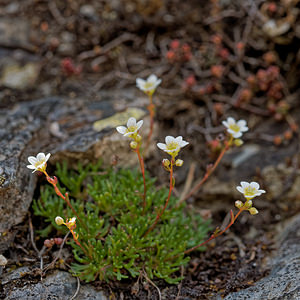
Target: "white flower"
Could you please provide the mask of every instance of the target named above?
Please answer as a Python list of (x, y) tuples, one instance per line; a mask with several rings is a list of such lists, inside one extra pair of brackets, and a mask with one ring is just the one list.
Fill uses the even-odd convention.
[(165, 144), (163, 143), (157, 143), (157, 147), (174, 157), (177, 155), (180, 150), (180, 149), (189, 144), (189, 143), (183, 140), (182, 136), (179, 136), (175, 138), (171, 136), (166, 136), (165, 140)]
[(137, 78), (136, 80), (136, 84), (138, 88), (146, 93), (146, 94), (151, 95), (154, 93), (157, 87), (161, 82), (162, 80), (157, 77), (156, 75), (152, 74), (146, 79), (148, 80), (144, 80), (140, 78)]
[(260, 185), (256, 182), (252, 182), (250, 183), (243, 181), (239, 183), (242, 186), (238, 186), (236, 187), (239, 192), (242, 193), (247, 200), (253, 199), (254, 197), (259, 196), (263, 193), (265, 193), (265, 190), (260, 190)]
[(246, 126), (247, 124), (245, 120), (240, 120), (236, 122), (234, 118), (230, 117), (227, 120), (222, 122), (223, 125), (227, 128), (227, 132), (231, 134), (234, 138), (238, 138), (242, 136), (243, 132), (244, 132), (248, 131), (248, 127)]
[(29, 155), (28, 160), (30, 164), (31, 165), (27, 165), (27, 168), (35, 170), (31, 173), (33, 173), (36, 171), (39, 171), (44, 172), (46, 168), (47, 162), (51, 154), (49, 152), (45, 157), (45, 154), (43, 153), (38, 153), (36, 157), (32, 156), (30, 156)]
[(116, 129), (117, 131), (125, 136), (131, 137), (135, 134), (136, 134), (138, 130), (139, 130), (143, 123), (143, 120), (141, 120), (138, 122), (136, 122), (136, 119), (132, 117), (128, 119), (127, 124), (127, 128), (124, 126), (120, 126), (116, 127)]

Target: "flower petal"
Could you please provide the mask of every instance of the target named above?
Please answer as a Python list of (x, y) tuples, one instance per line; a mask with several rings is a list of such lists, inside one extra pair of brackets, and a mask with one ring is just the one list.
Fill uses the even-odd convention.
[(249, 187), (250, 184), (248, 182), (242, 181), (241, 180), (240, 184), (243, 189)]
[(143, 120), (141, 120), (137, 122), (136, 127), (137, 125), (137, 130), (141, 129), (140, 128), (143, 124)]
[(27, 168), (31, 169), (35, 169), (35, 166), (31, 165), (27, 165)]
[(251, 182), (250, 185), (250, 187), (255, 189), (258, 190), (260, 186), (257, 182)]
[(239, 120), (237, 123), (238, 126), (241, 127), (245, 127), (247, 124), (245, 120)]
[(237, 186), (236, 188), (239, 192), (243, 194), (244, 193), (244, 189), (240, 186)]
[(136, 126), (136, 119), (134, 117), (130, 117), (127, 122), (127, 128), (131, 127)]
[(149, 83), (151, 83), (155, 84), (158, 79), (156, 75), (155, 74), (151, 74), (147, 79), (148, 84)]
[(29, 164), (30, 162), (33, 166), (37, 161), (36, 157), (32, 156), (29, 156), (28, 158)]
[(47, 162), (51, 155), (51, 153), (48, 153), (45, 158), (46, 163)]
[(125, 126), (120, 126), (116, 127), (116, 129), (119, 133), (124, 134), (126, 133), (127, 129)]
[(145, 80), (141, 79), (142, 78), (138, 78), (137, 77), (136, 82), (137, 87), (142, 88), (143, 88), (145, 84)]
[(182, 148), (189, 144), (189, 142), (183, 141), (178, 145)]
[(166, 150), (166, 144), (162, 143), (157, 143), (157, 147), (161, 149), (162, 150)]
[(175, 142), (175, 138), (172, 136), (166, 136), (165, 139), (165, 141), (167, 145), (173, 142)]
[(183, 140), (182, 136), (179, 136), (175, 138), (175, 143), (176, 141), (179, 145)]
[(231, 125), (236, 123), (235, 119), (231, 117), (228, 117), (227, 120), (228, 124)]
[(222, 121), (222, 124), (226, 127), (228, 128), (229, 126), (228, 122), (226, 121)]
[(37, 160), (40, 161), (45, 160), (45, 154), (43, 153), (38, 153), (37, 156)]

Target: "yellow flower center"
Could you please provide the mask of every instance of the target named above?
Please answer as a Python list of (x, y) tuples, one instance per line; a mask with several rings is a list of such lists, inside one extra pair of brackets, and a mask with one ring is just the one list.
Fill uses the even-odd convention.
[(171, 143), (167, 144), (166, 148), (168, 149), (166, 150), (174, 150), (178, 148), (178, 143), (174, 142), (169, 142)]
[(240, 131), (240, 127), (236, 124), (231, 124), (233, 125), (229, 125), (229, 129), (233, 130), (235, 132), (239, 132)]
[(254, 196), (256, 193), (256, 189), (251, 187), (248, 187), (244, 189), (244, 193), (245, 197), (250, 197), (248, 198), (253, 197), (254, 197)]
[(44, 158), (43, 160), (38, 161), (33, 165), (37, 168), (41, 166), (41, 165), (45, 163), (45, 162)]
[(137, 127), (135, 126), (129, 126), (127, 129), (127, 133), (130, 132), (134, 132), (135, 131)]
[(153, 88), (153, 83), (149, 82), (147, 82), (144, 84), (144, 88), (147, 89)]

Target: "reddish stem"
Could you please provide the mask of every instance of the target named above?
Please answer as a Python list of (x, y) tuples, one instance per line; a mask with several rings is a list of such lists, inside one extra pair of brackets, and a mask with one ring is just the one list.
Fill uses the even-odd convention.
[(150, 103), (147, 108), (148, 108), (148, 109), (150, 116), (150, 130), (147, 138), (146, 149), (148, 149), (153, 132), (154, 122), (154, 109), (155, 107), (152, 100), (152, 95), (149, 95), (149, 99)]
[[(242, 207), (234, 217), (233, 214), (232, 209), (230, 212), (231, 216), (231, 220), (230, 222), (225, 229), (219, 232), (214, 232), (210, 237), (210, 238), (203, 242), (183, 252), (185, 254), (187, 254), (206, 244), (210, 241), (216, 238), (226, 232), (234, 223), (242, 211), (246, 209)], [(179, 257), (182, 254), (169, 258), (172, 259)]]
[(233, 139), (232, 136), (228, 142), (227, 140), (227, 142), (221, 153), (219, 155), (217, 159), (211, 168), (208, 168), (202, 180), (192, 188), (192, 190), (178, 203), (180, 204), (186, 200), (196, 192), (200, 189), (200, 188), (206, 181), (209, 177), (214, 171), (219, 164), (224, 155), (230, 147), (232, 143)]
[(141, 155), (140, 150), (140, 146), (138, 146), (135, 150), (136, 154), (137, 153), (140, 166), (141, 171), (143, 178), (144, 189), (143, 198), (143, 213), (144, 213), (146, 206), (146, 193), (147, 189), (146, 185), (145, 172), (144, 161)]
[(47, 181), (51, 184), (52, 184), (55, 190), (56, 194), (64, 200), (72, 211), (81, 224), (84, 226), (87, 231), (88, 231), (88, 229), (84, 223), (82, 221), (73, 207), (70, 202), (69, 199), (68, 193), (65, 193), (65, 196), (63, 195), (57, 186), (57, 182), (58, 182), (57, 178), (55, 176), (52, 178), (48, 175), (46, 171), (44, 171), (44, 173), (46, 176)]
[(173, 167), (174, 161), (172, 157), (170, 168), (170, 176), (169, 191), (167, 199), (163, 208), (157, 215), (155, 220), (151, 227), (150, 227), (144, 235), (145, 236), (154, 229), (154, 228), (158, 222), (160, 218), (163, 214), (169, 202), (173, 188), (174, 188), (173, 181)]

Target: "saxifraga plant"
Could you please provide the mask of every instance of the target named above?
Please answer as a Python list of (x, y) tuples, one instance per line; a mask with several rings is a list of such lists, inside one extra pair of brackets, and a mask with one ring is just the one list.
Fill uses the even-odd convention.
[[(42, 236), (48, 236), (54, 226), (58, 231), (65, 226), (73, 236), (73, 240), (69, 242), (72, 247), (75, 260), (71, 267), (73, 274), (88, 282), (98, 279), (107, 281), (121, 278), (143, 276), (147, 279), (156, 277), (164, 279), (167, 283), (175, 283), (182, 279), (176, 271), (190, 260), (186, 255), (196, 250), (202, 250), (204, 245), (226, 232), (235, 222), (239, 215), (244, 211), (248, 211), (252, 216), (259, 212), (253, 205), (252, 199), (266, 192), (255, 182), (250, 183), (243, 181), (237, 188), (247, 201), (236, 200), (235, 205), (239, 210), (236, 214), (230, 211), (231, 220), (224, 229), (217, 228), (204, 242), (203, 240), (209, 229), (209, 222), (204, 222), (198, 214), (185, 209), (185, 200), (200, 189), (203, 184), (214, 171), (229, 148), (233, 146), (240, 146), (244, 143), (240, 138), (248, 129), (245, 119), (236, 121), (230, 116), (223, 124), (227, 130), (227, 134), (218, 157), (213, 165), (208, 168), (201, 181), (194, 185), (190, 192), (179, 200), (172, 196), (172, 192), (175, 185), (174, 168), (183, 166), (183, 160), (177, 158), (180, 150), (188, 144), (181, 136), (175, 137), (167, 136), (164, 143), (157, 143), (158, 147), (170, 156), (170, 160), (163, 158), (162, 165), (169, 174), (169, 191), (164, 188), (157, 190), (154, 185), (154, 179), (147, 177), (141, 148), (142, 144), (142, 137), (138, 132), (144, 121), (137, 122), (135, 118), (129, 118), (126, 126), (117, 126), (117, 131), (126, 137), (131, 139), (130, 147), (137, 155), (142, 176), (135, 171), (125, 170), (102, 170), (99, 165), (78, 166), (78, 172), (68, 170), (65, 164), (57, 166), (57, 172), (64, 187), (58, 187), (58, 178), (49, 176), (46, 170), (47, 164), (50, 154), (39, 153), (36, 157), (30, 155), (28, 168), (44, 173), (48, 182), (53, 186), (54, 190), (47, 186), (42, 189), (40, 199), (34, 202), (33, 208), (36, 215), (42, 216), (51, 224), (41, 231)], [(137, 86), (150, 97), (150, 110), (151, 123), (150, 130), (147, 140), (147, 148), (152, 134), (154, 111), (152, 96), (156, 88), (162, 81), (155, 76), (150, 76), (147, 81), (139, 79)], [(55, 243), (55, 239), (51, 239), (44, 245), (50, 247)]]
[[(65, 165), (57, 165), (57, 174), (64, 185), (70, 192), (70, 202), (77, 215), (77, 219), (82, 220), (77, 222), (76, 233), (74, 231), (76, 224), (74, 218), (66, 222), (75, 239), (70, 241), (76, 261), (71, 266), (72, 273), (85, 281), (92, 281), (97, 279), (109, 281), (115, 279), (120, 280), (129, 276), (136, 277), (145, 271), (149, 278), (157, 277), (165, 280), (169, 283), (175, 283), (182, 279), (176, 272), (180, 266), (185, 265), (190, 259), (182, 252), (202, 242), (209, 229), (209, 221), (203, 221), (199, 215), (184, 209), (185, 204), (177, 205), (178, 199), (170, 197), (169, 209), (165, 211), (156, 227), (144, 237), (144, 234), (153, 222), (153, 208), (158, 209), (163, 206), (168, 193), (165, 188), (158, 190), (154, 184), (155, 180), (146, 177), (147, 193), (145, 211), (141, 202), (141, 196), (139, 191), (143, 190), (143, 180), (137, 171), (111, 169), (103, 171), (99, 165), (88, 164), (85, 168), (79, 167), (77, 172), (68, 170)], [(57, 215), (64, 216), (73, 215), (73, 211), (62, 198), (58, 197), (53, 189), (49, 186), (43, 186), (41, 190), (41, 198), (33, 203), (34, 215), (44, 217), (47, 222), (61, 232), (63, 227), (57, 225), (61, 219), (55, 219)], [(42, 237), (47, 237), (50, 232), (50, 227), (40, 232)], [(82, 195), (89, 200), (83, 200)]]

